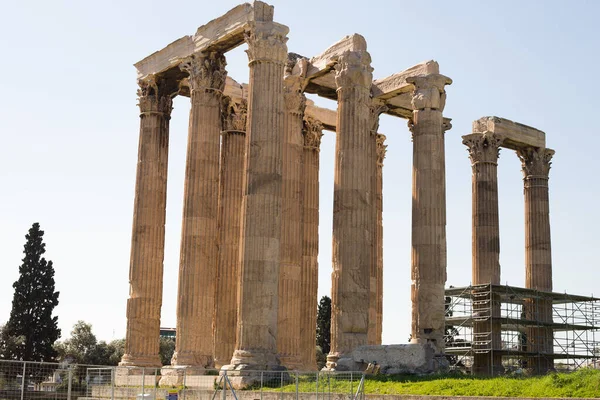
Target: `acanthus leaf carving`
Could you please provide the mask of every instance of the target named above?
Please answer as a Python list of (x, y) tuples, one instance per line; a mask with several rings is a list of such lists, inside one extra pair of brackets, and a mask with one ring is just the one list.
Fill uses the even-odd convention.
[(304, 134), (304, 147), (318, 151), (319, 151), (320, 147), (321, 139), (323, 135), (323, 127), (321, 122), (314, 118), (309, 116), (305, 116), (304, 121), (303, 136)]
[(376, 143), (377, 161), (377, 165), (379, 166), (383, 166), (383, 162), (385, 158), (387, 151), (387, 147), (389, 146), (385, 144), (386, 136), (382, 134), (377, 134), (376, 137)]
[(250, 24), (245, 33), (245, 40), (248, 46), (246, 51), (250, 63), (261, 62), (285, 63), (287, 56), (287, 47), (286, 43), (288, 39), (286, 36), (289, 30), (288, 28), (282, 25), (271, 22), (255, 22)]
[(522, 164), (522, 170), (524, 175), (524, 179), (526, 180), (534, 178), (543, 178), (547, 180), (551, 166), (551, 160), (555, 153), (553, 149), (528, 147), (526, 148), (517, 149), (517, 154)]
[(499, 135), (489, 132), (483, 133), (476, 133), (464, 136), (463, 137), (463, 142), (468, 148), (467, 150), (473, 166), (481, 162), (497, 164), (498, 156), (499, 158), (500, 147), (504, 139), (504, 138)]
[(224, 90), (226, 80), (227, 72), (225, 68), (226, 62), (224, 55), (214, 51), (206, 54), (202, 53), (189, 56), (182, 61), (179, 66), (181, 70), (188, 73), (187, 81), (192, 93), (196, 90), (212, 90), (220, 92)]
[(229, 97), (224, 96), (222, 100), (221, 112), (221, 116), (223, 132), (235, 132), (242, 133), (246, 132), (247, 114), (247, 102), (244, 98), (238, 101), (234, 101)]
[(376, 135), (379, 129), (379, 125), (380, 115), (385, 112), (389, 109), (385, 104), (375, 103), (370, 105), (370, 130), (372, 135)]
[(414, 110), (434, 109), (436, 110), (443, 111), (445, 106), (446, 98), (445, 85), (448, 85), (452, 83), (451, 79), (443, 75), (437, 74), (430, 74), (430, 75), (407, 77), (406, 82), (414, 85), (414, 89), (411, 103)]
[(370, 89), (373, 77), (372, 76), (373, 69), (371, 66), (371, 58), (368, 52), (364, 51), (350, 51), (348, 50), (338, 57), (335, 67), (335, 82), (338, 89), (357, 86)]
[(305, 58), (293, 53), (288, 54), (288, 61), (285, 68), (284, 77), (284, 101), (286, 109), (289, 112), (297, 114), (303, 114), (306, 106), (306, 98), (303, 92), (306, 82), (306, 75), (308, 64), (308, 59)]
[(138, 80), (139, 89), (137, 90), (138, 100), (138, 105), (142, 114), (155, 113), (163, 114), (169, 119), (172, 109), (172, 99), (170, 95), (165, 93), (163, 89), (165, 82), (153, 75), (149, 75), (147, 78)]

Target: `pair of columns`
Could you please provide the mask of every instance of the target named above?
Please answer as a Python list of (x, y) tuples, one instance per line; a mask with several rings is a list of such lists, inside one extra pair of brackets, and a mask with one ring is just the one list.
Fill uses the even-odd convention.
[[(500, 284), (500, 265), (499, 261), (500, 245), (498, 207), (497, 161), (505, 137), (491, 132), (477, 132), (463, 137), (463, 142), (468, 148), (473, 170), (472, 185), (472, 202), (473, 206), (472, 229), (473, 234), (472, 247), (472, 285)], [(517, 154), (521, 161), (524, 178), (525, 218), (525, 231), (526, 287), (541, 291), (552, 291), (551, 255), (548, 192), (548, 178), (553, 150), (544, 148), (524, 147), (517, 150)], [(488, 341), (494, 350), (501, 350), (501, 322), (492, 318), (489, 322), (474, 323), (473, 341)], [(475, 353), (473, 371), (480, 374), (497, 374), (503, 371), (501, 354), (492, 352), (486, 353)], [(528, 333), (529, 351), (551, 353), (553, 348), (552, 331), (544, 328), (530, 328)], [(525, 319), (543, 322), (552, 322), (552, 304), (544, 301), (532, 301), (524, 306)], [(491, 311), (489, 317), (500, 317), (500, 300), (493, 296), (490, 304), (480, 306)], [(542, 358), (530, 359), (531, 368), (547, 370), (552, 364)], [(477, 312), (476, 305), (473, 312)]]

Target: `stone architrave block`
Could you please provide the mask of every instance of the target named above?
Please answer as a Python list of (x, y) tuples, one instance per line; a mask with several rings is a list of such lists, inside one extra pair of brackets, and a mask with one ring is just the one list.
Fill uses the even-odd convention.
[(507, 148), (515, 150), (522, 148), (532, 147), (537, 148), (545, 148), (546, 144), (545, 139), (545, 133), (542, 131), (529, 126), (506, 119), (494, 116), (483, 117), (473, 122), (473, 133), (480, 133), (489, 132), (505, 138), (501, 146)]

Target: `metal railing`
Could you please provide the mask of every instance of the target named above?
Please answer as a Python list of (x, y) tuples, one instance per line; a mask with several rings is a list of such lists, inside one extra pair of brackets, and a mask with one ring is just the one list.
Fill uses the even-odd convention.
[(206, 370), (203, 375), (187, 374), (185, 369), (173, 369), (167, 374), (161, 376), (161, 368), (133, 368), (109, 366), (98, 366), (61, 363), (49, 363), (0, 360), (0, 400), (195, 400), (344, 400), (364, 400), (365, 374), (357, 372), (246, 371), (230, 371)]

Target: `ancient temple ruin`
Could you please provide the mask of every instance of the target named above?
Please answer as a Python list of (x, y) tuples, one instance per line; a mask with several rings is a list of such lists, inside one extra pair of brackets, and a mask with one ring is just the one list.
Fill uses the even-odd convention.
[[(162, 384), (180, 385), (183, 370), (188, 375), (202, 375), (207, 368), (221, 368), (230, 371), (288, 369), (316, 370), (315, 343), (318, 268), (319, 176), (319, 147), (324, 130), (336, 134), (334, 198), (331, 345), (326, 368), (333, 370), (352, 369), (351, 354), (365, 345), (381, 345), (383, 284), (383, 163), (386, 152), (385, 136), (378, 131), (381, 113), (407, 120), (412, 135), (413, 157), (411, 282), (412, 318), (411, 343), (438, 356), (445, 355), (446, 203), (444, 137), (451, 124), (443, 114), (446, 100), (445, 86), (452, 83), (432, 60), (384, 78), (374, 80), (366, 40), (358, 34), (349, 35), (312, 58), (287, 51), (287, 27), (273, 21), (274, 8), (260, 1), (239, 6), (138, 62), (140, 132), (130, 269), (130, 296), (127, 306), (127, 332), (125, 353), (120, 364), (130, 376), (138, 367), (161, 367), (158, 350), (163, 271), (169, 126), (173, 98), (178, 95), (191, 98), (178, 289), (176, 350), (171, 365), (162, 369)], [(544, 132), (503, 119), (488, 117), (475, 121), (472, 133), (463, 137), (473, 166), (473, 286), (500, 284), (497, 167), (499, 147), (515, 150), (523, 163), (525, 180), (527, 288), (552, 291), (548, 191), (548, 174), (553, 150), (547, 149)], [(226, 52), (245, 43), (249, 69), (248, 84), (237, 82), (226, 74)], [(490, 327), (471, 317), (474, 337), (488, 335), (486, 341), (500, 347), (501, 326), (492, 321)], [(501, 370), (502, 356), (489, 352), (475, 352), (473, 371)], [(552, 323), (552, 304), (544, 300), (532, 300), (524, 310), (542, 310), (541, 320)], [(320, 108), (305, 97), (310, 93), (337, 101), (337, 111)], [(541, 327), (544, 339), (534, 345), (552, 352), (552, 331)], [(500, 294), (487, 300), (490, 315), (499, 315)]]
[[(159, 367), (158, 342), (162, 288), (169, 124), (173, 96), (190, 96), (191, 103), (185, 184), (177, 315), (177, 343), (172, 365), (200, 373), (207, 367), (270, 369), (283, 367), (315, 369), (315, 312), (317, 299), (319, 184), (318, 179), (320, 138), (324, 129), (336, 132), (336, 150), (333, 227), (332, 334), (328, 368), (336, 369), (338, 359), (361, 345), (381, 343), (382, 305), (382, 183), (385, 136), (378, 133), (378, 119), (382, 113), (407, 119), (413, 136), (414, 153), (412, 290), (413, 310), (412, 340), (416, 343), (430, 343), (438, 354), (443, 352), (444, 312), (444, 287), (446, 273), (444, 132), (451, 126), (442, 113), (446, 99), (445, 88), (452, 80), (440, 74), (437, 62), (428, 61), (383, 79), (373, 80), (370, 55), (364, 38), (357, 34), (345, 37), (312, 59), (287, 52), (287, 27), (273, 21), (273, 7), (259, 1), (239, 6), (137, 63), (141, 123), (130, 271), (130, 295), (127, 308), (127, 341), (121, 366)], [(227, 78), (225, 52), (246, 43), (250, 73), (247, 87)], [(337, 112), (324, 110), (307, 103), (305, 93), (314, 93), (338, 102)]]

